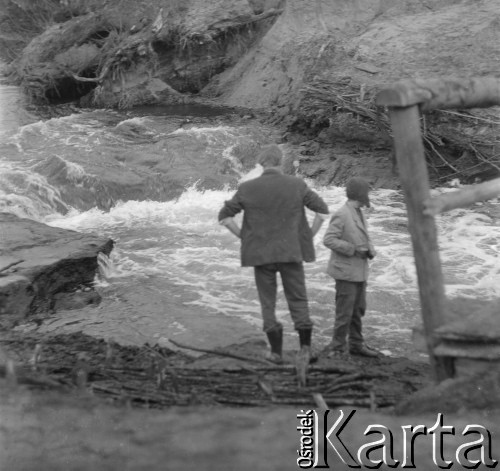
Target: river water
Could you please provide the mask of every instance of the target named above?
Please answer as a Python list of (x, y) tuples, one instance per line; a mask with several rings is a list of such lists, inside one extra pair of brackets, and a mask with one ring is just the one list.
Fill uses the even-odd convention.
[[(41, 221), (50, 225), (110, 237), (117, 243), (109, 260), (101, 260), (100, 274), (94, 282), (103, 299), (98, 307), (54, 313), (40, 326), (29, 325), (22, 328), (50, 332), (79, 331), (132, 344), (148, 342), (168, 345), (169, 338), (201, 347), (213, 347), (262, 337), (260, 313), (251, 269), (239, 266), (239, 242), (217, 223), (217, 214), (224, 201), (232, 195), (237, 181), (259, 175), (260, 168), (242, 164), (241, 156), (276, 136), (276, 130), (247, 120), (232, 120), (220, 110), (192, 109), (139, 109), (132, 113), (92, 110), (42, 121), (24, 111), (18, 89), (0, 83), (0, 210)], [(402, 195), (397, 190), (374, 190), (368, 220), (378, 255), (372, 264), (368, 293), (368, 311), (363, 325), (368, 342), (389, 354), (412, 356), (411, 328), (420, 322), (416, 276)], [(500, 203), (496, 200), (467, 209), (455, 210), (437, 218), (447, 296), (488, 299), (500, 298)], [(316, 342), (326, 345), (332, 333), (335, 289), (333, 281), (325, 273), (329, 251), (321, 244), (325, 226), (316, 238), (317, 262), (305, 265)], [(327, 202), (332, 212), (345, 201), (344, 189), (333, 186), (322, 187), (308, 182)], [(295, 348), (297, 343), (281, 290), (277, 310), (286, 330), (285, 348)], [(166, 181), (155, 168), (169, 175)]]

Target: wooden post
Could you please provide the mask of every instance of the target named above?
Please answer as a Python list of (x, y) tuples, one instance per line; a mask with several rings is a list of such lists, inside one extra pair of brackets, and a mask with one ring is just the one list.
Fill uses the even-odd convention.
[(422, 79), (404, 80), (380, 91), (377, 96), (376, 103), (388, 107), (393, 131), (396, 157), (403, 186), (408, 213), (409, 229), (411, 234), (419, 284), (421, 307), (426, 340), (431, 362), (437, 379), (441, 380), (453, 375), (453, 366), (450, 359), (434, 356), (435, 340), (433, 334), (435, 329), (444, 323), (445, 295), (439, 255), (434, 215), (444, 210), (468, 204), (474, 200), (489, 197), (498, 190), (498, 182), (485, 184), (478, 189), (446, 197), (430, 198), (429, 182), (420, 127), (419, 110), (423, 111), (440, 108), (467, 108), (500, 105), (500, 79), (495, 77), (478, 77), (480, 78)]
[(423, 203), (430, 198), (429, 179), (420, 127), (420, 115), (418, 105), (404, 107), (390, 107), (389, 111), (393, 132), (396, 158), (405, 197), (408, 214), (409, 228), (411, 236), (418, 278), (421, 308), (427, 345), (431, 366), (433, 367), (436, 379), (440, 381), (453, 375), (451, 360), (441, 357), (435, 357), (434, 352), (435, 342), (433, 331), (444, 323), (443, 316), (445, 305), (445, 298), (443, 278), (440, 261), (436, 227), (434, 217), (429, 215), (425, 215), (423, 211)]

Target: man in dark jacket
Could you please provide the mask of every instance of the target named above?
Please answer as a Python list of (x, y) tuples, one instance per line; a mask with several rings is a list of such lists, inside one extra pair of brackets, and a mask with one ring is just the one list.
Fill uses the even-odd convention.
[[(313, 238), (328, 215), (328, 208), (325, 202), (299, 178), (283, 174), (281, 170), (282, 160), (282, 152), (278, 146), (274, 145), (265, 149), (257, 159), (264, 169), (260, 177), (242, 183), (233, 198), (225, 203), (219, 214), (219, 221), (241, 240), (241, 265), (254, 267), (255, 280), (261, 306), (263, 321), (263, 327), (271, 347), (270, 360), (281, 363), (283, 332), (282, 324), (276, 319), (275, 312), (277, 289), (277, 272), (280, 273), (285, 295), (294, 325), (299, 335), (300, 346), (309, 349), (311, 344), (312, 324), (309, 314), (303, 262), (315, 261)], [(316, 213), (312, 228), (308, 224), (305, 213), (305, 206)], [(232, 218), (240, 211), (244, 211), (241, 230)]]
[(366, 308), (366, 288), (368, 276), (368, 260), (373, 259), (376, 253), (369, 236), (366, 221), (361, 210), (363, 206), (370, 207), (368, 182), (361, 177), (354, 177), (347, 182), (346, 193), (348, 200), (345, 205), (332, 215), (328, 228), (324, 236), (324, 245), (331, 250), (327, 273), (336, 280), (336, 307), (333, 340), (331, 345), (334, 352), (344, 352), (349, 337), (349, 353), (366, 356), (377, 356), (377, 352), (371, 349), (364, 344), (362, 332), (362, 321)]

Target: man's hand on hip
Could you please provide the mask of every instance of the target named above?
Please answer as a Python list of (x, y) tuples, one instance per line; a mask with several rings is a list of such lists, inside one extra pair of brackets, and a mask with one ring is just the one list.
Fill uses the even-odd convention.
[(220, 221), (220, 224), (224, 226), (232, 233), (239, 238), (241, 238), (241, 230), (232, 217), (228, 217)]

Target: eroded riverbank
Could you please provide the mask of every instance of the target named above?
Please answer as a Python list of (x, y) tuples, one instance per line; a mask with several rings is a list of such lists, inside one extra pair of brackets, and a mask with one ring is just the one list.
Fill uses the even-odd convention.
[[(81, 306), (100, 302), (100, 297), (92, 288), (97, 271), (99, 254), (109, 255), (113, 246), (113, 240), (89, 234), (82, 234), (50, 227), (32, 220), (20, 218), (11, 213), (0, 213), (1, 238), (0, 257), (0, 325), (5, 326), (13, 326), (34, 314), (52, 312), (65, 306)], [(82, 287), (89, 287), (85, 292), (81, 292)], [(80, 287), (80, 295), (74, 292)]]

